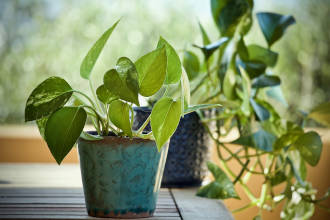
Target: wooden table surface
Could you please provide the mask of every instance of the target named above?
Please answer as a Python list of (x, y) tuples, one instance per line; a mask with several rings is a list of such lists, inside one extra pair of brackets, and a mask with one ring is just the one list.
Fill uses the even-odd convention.
[[(80, 175), (80, 170), (78, 165), (62, 165), (60, 166), (52, 164), (0, 164), (0, 219), (97, 219), (87, 215), (86, 211)], [(221, 201), (202, 198), (194, 196), (197, 188), (179, 189), (174, 189), (162, 188), (159, 195), (157, 206), (154, 216), (147, 219), (154, 220), (233, 220), (232, 216)]]

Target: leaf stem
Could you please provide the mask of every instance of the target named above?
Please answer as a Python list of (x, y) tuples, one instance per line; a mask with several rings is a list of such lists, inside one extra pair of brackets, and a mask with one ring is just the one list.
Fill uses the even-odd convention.
[(143, 131), (150, 121), (151, 117), (151, 114), (150, 114), (143, 124), (137, 131), (136, 133), (138, 134), (142, 134), (143, 132)]

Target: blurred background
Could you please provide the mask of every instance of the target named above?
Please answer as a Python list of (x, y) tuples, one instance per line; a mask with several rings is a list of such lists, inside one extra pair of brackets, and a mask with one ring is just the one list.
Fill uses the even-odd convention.
[[(107, 1), (66, 1), (36, 0), (30, 1), (0, 0), (0, 124), (17, 123), (23, 123), (23, 113), (26, 99), (33, 88), (42, 81), (52, 75), (60, 76), (66, 79), (73, 87), (88, 91), (88, 83), (79, 77), (79, 67), (82, 59), (92, 44), (103, 31), (114, 23), (117, 19), (122, 18), (121, 23), (112, 36), (95, 68), (93, 79), (97, 84), (101, 83), (104, 72), (111, 67), (120, 56), (127, 56), (134, 60), (138, 57), (156, 46), (159, 35), (163, 36), (179, 50), (190, 46), (190, 42), (201, 44), (198, 26), (198, 19), (204, 25), (213, 41), (217, 39), (218, 34), (211, 16), (209, 1), (192, 0), (188, 1), (180, 0), (167, 0), (155, 1), (149, 0), (121, 1), (117, 0)], [(330, 31), (328, 27), (330, 11), (330, 0), (270, 0), (266, 1), (255, 0), (255, 11), (271, 11), (286, 14), (293, 14), (298, 23), (290, 28), (288, 34), (275, 45), (274, 50), (279, 51), (280, 55), (279, 63), (274, 71), (280, 75), (283, 82), (284, 94), (290, 105), (298, 107), (302, 110), (307, 110), (317, 104), (330, 98)], [(255, 41), (265, 43), (256, 21), (247, 41)]]
[[(54, 162), (48, 150), (35, 127), (24, 125), (24, 109), (26, 100), (33, 88), (50, 76), (55, 75), (65, 78), (74, 88), (89, 92), (88, 82), (80, 78), (79, 71), (81, 61), (95, 40), (120, 17), (121, 23), (116, 29), (97, 63), (92, 77), (96, 87), (101, 83), (104, 72), (114, 66), (116, 60), (121, 56), (127, 56), (133, 60), (156, 47), (157, 42), (160, 35), (169, 41), (182, 56), (182, 49), (190, 47), (192, 43), (201, 44), (202, 40), (199, 33), (198, 20), (202, 23), (213, 41), (217, 40), (218, 33), (211, 15), (209, 1), (201, 0), (134, 0), (118, 0), (98, 1), (76, 0), (33, 0), (29, 1), (7, 0), (0, 0), (0, 162)], [(285, 36), (272, 49), (280, 53), (279, 62), (273, 71), (281, 76), (284, 95), (289, 105), (307, 111), (319, 103), (330, 100), (330, 31), (329, 26), (330, 0), (255, 0), (254, 12), (269, 11), (285, 14), (292, 14), (298, 23), (289, 28)], [(317, 179), (314, 185), (324, 192), (330, 183), (328, 171), (329, 163), (327, 158), (330, 154), (330, 134), (328, 130), (322, 130), (322, 138), (326, 145), (316, 172), (310, 172), (309, 179)], [(256, 21), (248, 37), (247, 42), (256, 42), (267, 46)], [(77, 153), (72, 151), (64, 162), (77, 162)], [(234, 208), (233, 201), (225, 202), (229, 208)], [(243, 211), (242, 216), (236, 215), (237, 219), (247, 219)], [(325, 213), (317, 219), (324, 219)]]

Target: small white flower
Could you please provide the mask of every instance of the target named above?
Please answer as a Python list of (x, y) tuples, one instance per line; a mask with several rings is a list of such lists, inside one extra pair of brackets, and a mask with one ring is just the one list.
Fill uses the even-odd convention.
[(299, 204), (300, 200), (301, 202), (301, 198), (300, 194), (294, 191), (292, 194), (292, 200), (291, 198), (292, 203), (297, 204)]

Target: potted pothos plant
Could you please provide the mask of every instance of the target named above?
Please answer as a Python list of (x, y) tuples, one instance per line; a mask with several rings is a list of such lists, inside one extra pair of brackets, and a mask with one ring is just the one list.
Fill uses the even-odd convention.
[[(46, 142), (50, 151), (59, 165), (77, 141), (87, 211), (90, 216), (131, 218), (151, 216), (154, 212), (168, 148), (168, 141), (177, 128), (180, 118), (186, 114), (202, 108), (213, 107), (214, 105), (189, 106), (189, 82), (181, 67), (172, 61), (172, 57), (176, 55), (174, 48), (164, 39), (160, 38), (156, 49), (144, 55), (134, 62), (126, 57), (120, 57), (117, 61), (116, 66), (104, 74), (103, 83), (94, 92), (91, 74), (94, 66), (103, 48), (119, 21), (104, 32), (87, 53), (80, 67), (80, 75), (89, 82), (93, 94), (92, 98), (81, 91), (74, 89), (63, 79), (59, 77), (50, 77), (37, 86), (28, 97), (25, 109), (25, 121), (36, 121), (41, 134)], [(164, 93), (154, 106), (150, 115), (138, 130), (131, 129), (134, 120), (133, 105), (139, 106), (139, 95), (146, 97), (153, 95), (164, 86), (172, 84), (180, 88), (181, 93), (175, 97), (171, 97)], [(95, 131), (83, 131), (88, 116), (94, 124)], [(144, 128), (150, 121), (152, 130), (147, 133), (143, 132)]]
[[(283, 36), (288, 27), (295, 23), (294, 17), (270, 12), (260, 12), (256, 14), (257, 21), (266, 41), (266, 45), (258, 44), (246, 44), (246, 37), (252, 25), (253, 20), (253, 0), (210, 0), (212, 16), (219, 31), (219, 39), (212, 42), (203, 26), (199, 24), (203, 41), (202, 47), (193, 43), (192, 48), (196, 48), (202, 52), (203, 56), (202, 62), (192, 49), (185, 49), (183, 63), (192, 86), (192, 103), (219, 103), (226, 107), (213, 118), (203, 120), (211, 138), (215, 144), (221, 167), (211, 162), (207, 164), (209, 169), (213, 175), (214, 180), (199, 189), (196, 195), (216, 199), (241, 198), (235, 189), (236, 184), (240, 186), (250, 201), (244, 206), (232, 211), (237, 212), (253, 207), (258, 207), (260, 211), (256, 215), (255, 219), (261, 219), (263, 210), (271, 211), (279, 204), (284, 203), (280, 218), (285, 219), (309, 219), (313, 214), (315, 205), (330, 211), (320, 203), (330, 195), (329, 190), (322, 198), (316, 199), (316, 191), (306, 179), (307, 173), (306, 165), (316, 166), (320, 159), (322, 151), (322, 142), (319, 134), (313, 130), (305, 130), (305, 125), (310, 119), (326, 126), (330, 126), (330, 101), (314, 107), (310, 112), (292, 110), (286, 102), (280, 87), (281, 81), (280, 77), (272, 71), (277, 62), (279, 53), (273, 50), (272, 46)], [(249, 180), (252, 175), (257, 175), (263, 179), (259, 195), (252, 194), (248, 184)], [(233, 131), (237, 131), (238, 139), (231, 141), (224, 141), (226, 136)], [(234, 172), (229, 163), (234, 161), (241, 166), (239, 172)], [(290, 113), (295, 117), (288, 118), (278, 113), (279, 108)], [(206, 126), (209, 121), (216, 121), (216, 130)], [(284, 190), (277, 194), (274, 188), (281, 184)]]

